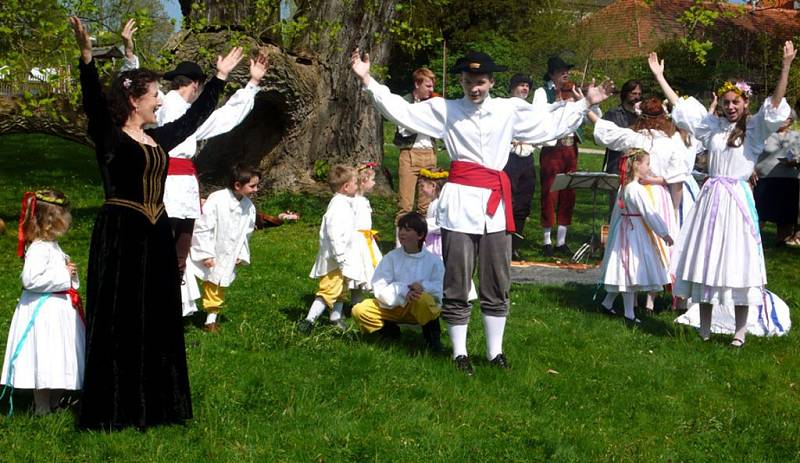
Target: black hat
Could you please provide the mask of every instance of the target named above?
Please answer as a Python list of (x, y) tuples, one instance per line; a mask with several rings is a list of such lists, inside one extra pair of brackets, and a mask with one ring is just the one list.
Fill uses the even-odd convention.
[(555, 71), (564, 69), (569, 70), (575, 66), (572, 64), (568, 64), (564, 61), (558, 56), (551, 56), (547, 62), (548, 69), (544, 77), (546, 81), (549, 79), (549, 75)]
[(457, 73), (464, 72), (476, 74), (483, 74), (495, 72), (502, 72), (507, 70), (507, 67), (496, 64), (489, 55), (479, 52), (470, 52), (463, 57), (458, 59), (450, 71), (453, 73)]
[(512, 76), (510, 80), (509, 87), (509, 91), (513, 90), (516, 86), (522, 83), (526, 83), (530, 86), (532, 86), (532, 79), (528, 76), (524, 74), (518, 73)]
[(202, 81), (206, 81), (206, 76), (199, 65), (193, 62), (187, 61), (183, 61), (173, 70), (168, 72), (163, 75), (163, 78), (167, 80), (171, 80), (178, 76), (185, 76), (193, 80)]

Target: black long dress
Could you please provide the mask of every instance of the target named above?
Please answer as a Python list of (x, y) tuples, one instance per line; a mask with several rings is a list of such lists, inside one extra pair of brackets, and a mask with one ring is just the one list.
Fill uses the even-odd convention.
[(88, 271), (86, 316), (87, 320), (86, 364), (78, 423), (79, 428), (116, 429), (132, 426), (142, 428), (162, 423), (180, 423), (192, 417), (192, 411), (181, 315), (180, 279), (172, 233), (162, 200), (169, 159), (166, 153), (190, 135), (212, 112), (225, 85), (224, 81), (214, 78), (206, 85), (202, 94), (181, 119), (147, 132), (160, 146), (154, 147), (138, 143), (112, 123), (94, 63), (86, 65), (81, 62), (80, 69), (84, 108), (89, 120), (89, 134), (94, 141), (106, 199), (97, 217), (92, 234)]

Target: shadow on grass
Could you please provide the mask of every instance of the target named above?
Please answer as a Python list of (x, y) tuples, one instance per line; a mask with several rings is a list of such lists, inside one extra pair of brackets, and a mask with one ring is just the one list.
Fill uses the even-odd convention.
[[(546, 286), (539, 288), (547, 300), (558, 301), (560, 305), (591, 316), (610, 317), (599, 306), (606, 293), (602, 288), (598, 289), (596, 285), (589, 285), (568, 283), (561, 286)], [(638, 317), (642, 320), (642, 324), (635, 328), (651, 335), (662, 337), (674, 337), (678, 334), (674, 323), (670, 323), (645, 313), (643, 309), (637, 309)], [(614, 307), (618, 315), (613, 318), (617, 318), (623, 323), (622, 315), (624, 311), (622, 304), (621, 297), (616, 297)], [(663, 306), (664, 297), (659, 297), (656, 302), (656, 307)], [(639, 304), (640, 308), (644, 307), (644, 300), (640, 299)]]

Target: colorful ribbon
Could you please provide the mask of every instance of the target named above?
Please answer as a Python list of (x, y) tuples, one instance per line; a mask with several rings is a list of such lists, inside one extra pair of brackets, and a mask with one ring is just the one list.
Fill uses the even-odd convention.
[(24, 227), (28, 217), (32, 217), (35, 212), (36, 202), (36, 193), (28, 191), (24, 194), (22, 199), (21, 210), (18, 226), (18, 241), (17, 254), (20, 258), (24, 257), (25, 249), (25, 240)]
[(378, 231), (374, 230), (358, 230), (366, 239), (370, 255), (373, 268), (376, 268), (378, 263), (373, 246), (374, 242), (373, 240), (377, 237)]

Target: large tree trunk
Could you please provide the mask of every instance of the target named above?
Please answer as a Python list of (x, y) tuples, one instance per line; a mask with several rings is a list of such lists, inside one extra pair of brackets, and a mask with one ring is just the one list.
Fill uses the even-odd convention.
[[(262, 47), (269, 52), (270, 68), (252, 113), (237, 129), (208, 142), (196, 160), (204, 181), (218, 184), (233, 163), (241, 161), (261, 165), (269, 188), (293, 190), (315, 188), (327, 169), (337, 163), (378, 162), (382, 160), (383, 144), (382, 125), (380, 116), (360, 89), (360, 84), (350, 70), (349, 61), (350, 51), (357, 47), (369, 51), (372, 62), (380, 66), (388, 61), (389, 41), (378, 38), (393, 14), (395, 1), (375, 2), (371, 0), (328, 0), (319, 2), (299, 0), (296, 16), (305, 15), (310, 25), (304, 34), (282, 48), (271, 44)], [(207, 0), (206, 9), (199, 12), (210, 22), (239, 21), (249, 13), (248, 7), (252, 2)], [(228, 31), (188, 33), (182, 36), (174, 51), (180, 59), (196, 58), (196, 49), (202, 42), (219, 44), (212, 49), (222, 51)], [(251, 39), (278, 43), (286, 38), (275, 32), (267, 32), (261, 37)], [(235, 79), (240, 82), (246, 81), (246, 66), (241, 66)]]

